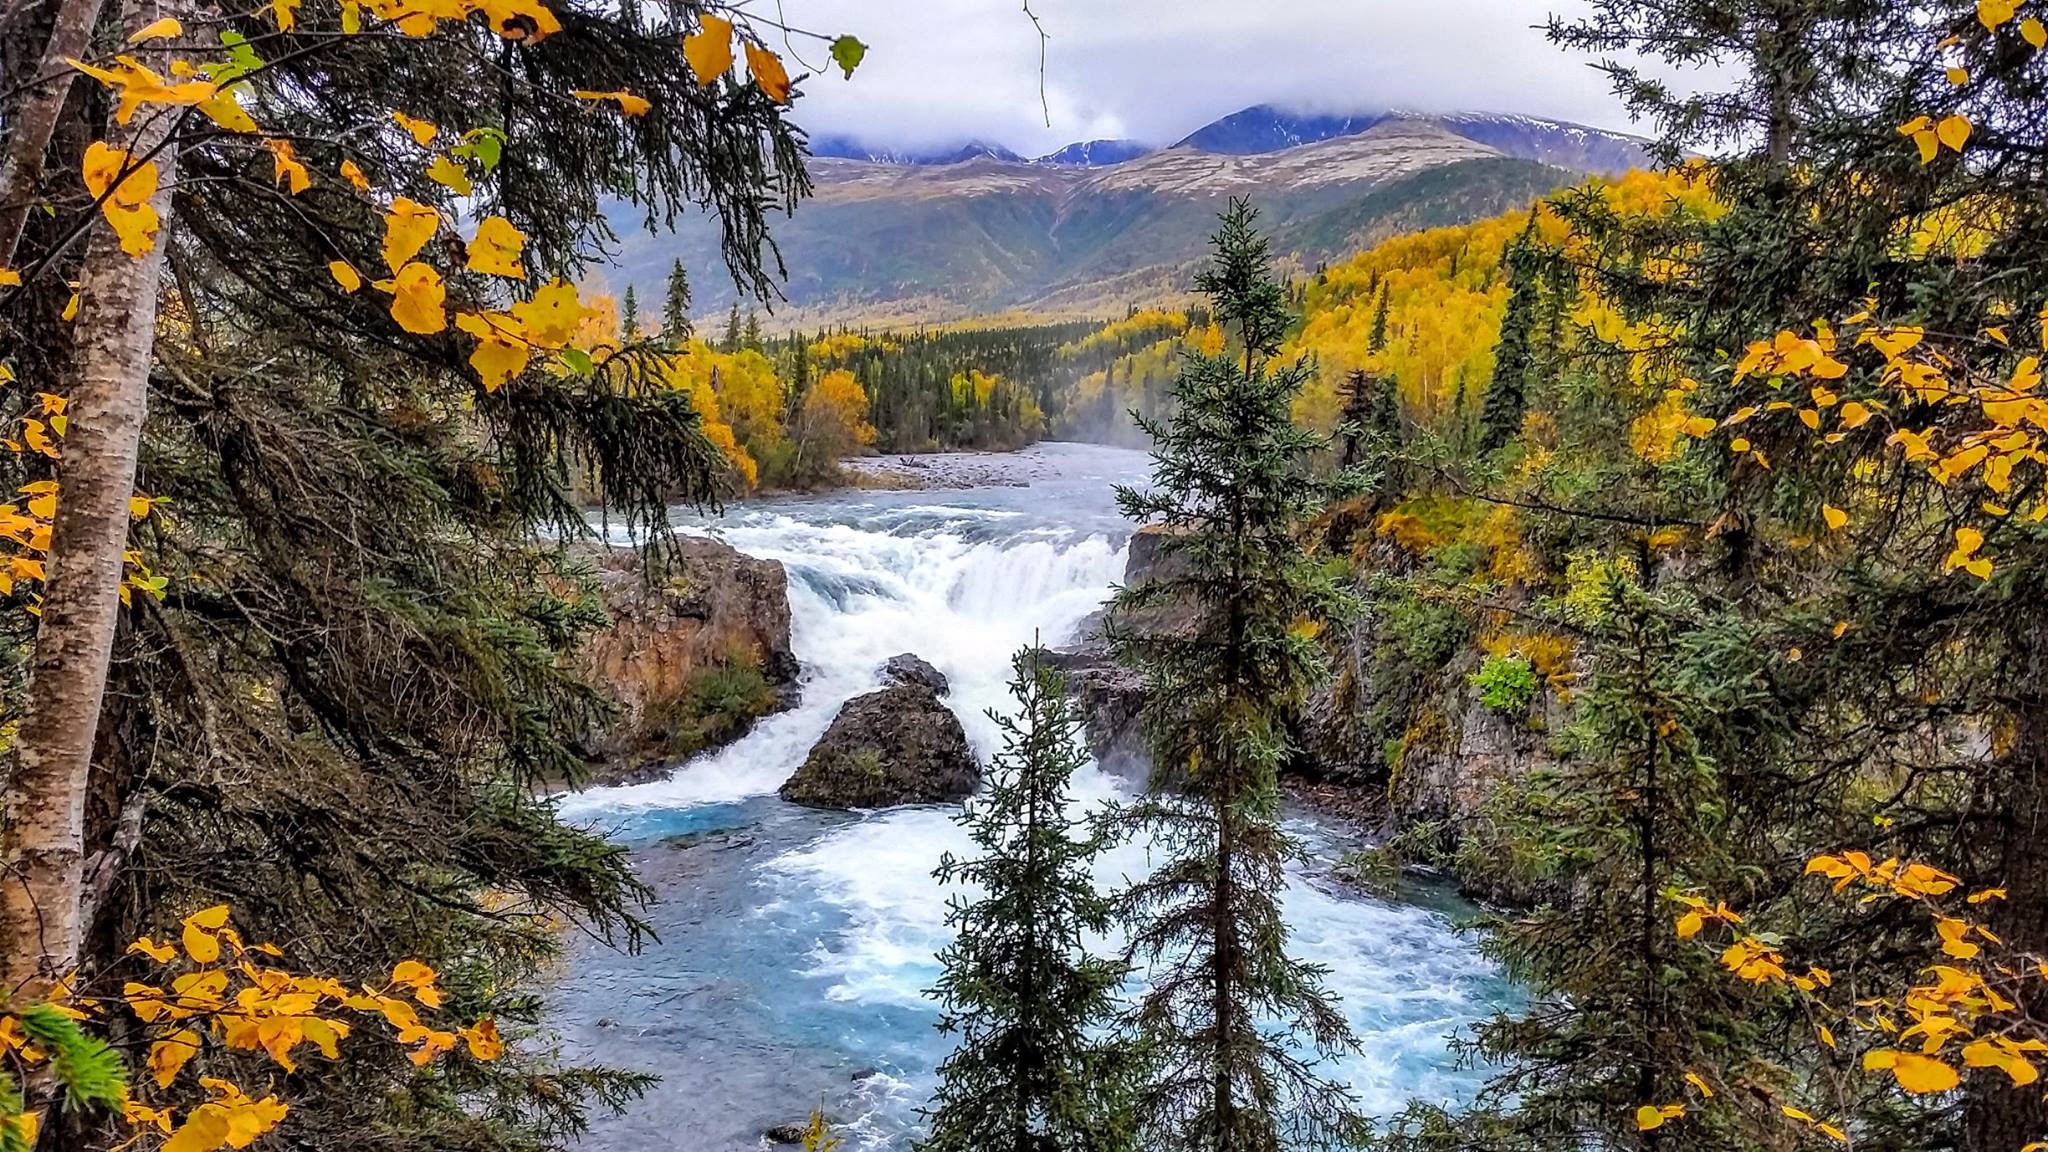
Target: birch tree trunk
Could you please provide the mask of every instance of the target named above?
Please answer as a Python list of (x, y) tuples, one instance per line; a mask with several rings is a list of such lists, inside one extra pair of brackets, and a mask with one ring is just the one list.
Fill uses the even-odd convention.
[[(43, 174), (46, 155), (55, 126), (78, 73), (67, 65), (66, 58), (83, 58), (102, 7), (102, 0), (63, 0), (40, 59), (41, 65), (34, 77), (39, 81), (28, 87), (12, 111), (13, 122), (0, 163), (0, 267), (11, 267)], [(10, 28), (9, 35), (20, 33), (20, 28)]]
[[(105, 222), (96, 223), (85, 254), (75, 334), (79, 375), (69, 394), (69, 427), (62, 446), (59, 499), (46, 564), (45, 596), (13, 771), (4, 788), (4, 825), (0, 825), (0, 986), (36, 994), (77, 965), (83, 931), (81, 905), (85, 860), (85, 806), (93, 749), (120, 610), (119, 594), (156, 321), (159, 278), (170, 227), (170, 187), (177, 175), (176, 151), (168, 147), (156, 156), (160, 177), (154, 204), (164, 223), (156, 246), (142, 258), (129, 257)], [(142, 156), (161, 144), (177, 120), (176, 109), (154, 108), (110, 132), (110, 143)], [(138, 30), (152, 14), (142, 0), (125, 0), (124, 23)]]

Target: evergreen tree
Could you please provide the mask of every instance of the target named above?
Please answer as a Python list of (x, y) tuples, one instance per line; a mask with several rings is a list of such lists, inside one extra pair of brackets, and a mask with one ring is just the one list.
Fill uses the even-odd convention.
[(719, 344), (719, 351), (730, 354), (739, 351), (742, 346), (740, 310), (736, 299), (730, 307), (723, 335)]
[(639, 307), (635, 288), (630, 283), (625, 290), (620, 309), (620, 334), (622, 341), (630, 342), (637, 338), (640, 330), (639, 319)]
[(1372, 422), (1377, 393), (1377, 382), (1362, 369), (1355, 369), (1347, 375), (1343, 388), (1344, 403), (1340, 413), (1340, 420), (1344, 428), (1340, 456), (1340, 465), (1349, 468), (1361, 460), (1361, 442)]
[(691, 304), (691, 289), (684, 265), (679, 258), (674, 260), (666, 281), (666, 293), (663, 305), (662, 334), (670, 344), (679, 346), (691, 338), (693, 331), (689, 315)]
[(1291, 423), (1290, 405), (1313, 372), (1305, 358), (1276, 368), (1271, 362), (1289, 324), (1284, 291), (1266, 271), (1267, 249), (1248, 203), (1236, 200), (1224, 215), (1212, 262), (1197, 279), (1239, 351), (1188, 355), (1172, 387), (1173, 417), (1139, 422), (1155, 443), (1153, 487), (1118, 490), (1119, 505), (1132, 520), (1162, 528), (1162, 551), (1177, 560), (1172, 573), (1119, 592), (1113, 620), (1138, 619), (1144, 610), (1170, 601), (1194, 613), (1189, 626), (1166, 633), (1113, 622), (1110, 636), (1119, 658), (1145, 674), (1158, 789), (1117, 819), (1150, 835), (1164, 862), (1122, 898), (1132, 956), (1149, 964), (1149, 986), (1132, 1017), (1158, 1068), (1140, 1103), (1148, 1148), (1259, 1152), (1349, 1139), (1360, 1131), (1348, 1092), (1318, 1075), (1318, 1058), (1353, 1048), (1356, 1042), (1313, 965), (1289, 958), (1279, 904), (1285, 866), (1300, 849), (1279, 827), (1278, 769), (1292, 750), (1284, 719), (1327, 670), (1325, 654), (1301, 622), (1342, 618), (1352, 606), (1305, 551), (1295, 531), (1332, 493), (1305, 462), (1326, 440)]
[(1379, 286), (1379, 291), (1368, 342), (1368, 352), (1375, 353), (1382, 351), (1387, 345), (1390, 304), (1389, 295), (1389, 285), (1383, 282)]
[(740, 342), (740, 347), (746, 350), (759, 352), (764, 350), (763, 335), (757, 311), (751, 308), (747, 311), (744, 333)]
[(1537, 215), (1532, 211), (1527, 227), (1506, 254), (1509, 294), (1496, 347), (1494, 367), (1482, 406), (1480, 450), (1489, 453), (1511, 442), (1521, 431), (1532, 365), (1531, 337), (1539, 304), (1538, 262), (1534, 250)]
[(981, 793), (958, 818), (980, 851), (974, 860), (947, 857), (936, 874), (941, 882), (974, 884), (983, 893), (971, 903), (955, 897), (947, 921), (958, 935), (940, 957), (946, 970), (934, 992), (943, 1007), (939, 1029), (960, 1039), (939, 1069), (941, 1080), (925, 1152), (1116, 1152), (1135, 1148), (1131, 1111), (1140, 1067), (1129, 1044), (1101, 1037), (1114, 1012), (1124, 964), (1088, 955), (1084, 939), (1104, 932), (1110, 924), (1111, 902), (1096, 891), (1090, 866), (1102, 842), (1069, 813), (1071, 776), (1086, 760), (1079, 739), (1080, 723), (1061, 676), (1034, 647), (1016, 655), (1010, 690), (1020, 709), (1016, 717), (993, 714), (1005, 737)]

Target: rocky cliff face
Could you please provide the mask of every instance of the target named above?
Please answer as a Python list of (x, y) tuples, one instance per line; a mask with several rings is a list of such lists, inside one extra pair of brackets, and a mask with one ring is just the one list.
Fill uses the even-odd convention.
[[(1312, 803), (1353, 820), (1399, 846), (1400, 858), (1456, 866), (1460, 853), (1485, 842), (1487, 802), (1501, 789), (1538, 766), (1554, 763), (1553, 735), (1569, 718), (1569, 710), (1547, 686), (1523, 713), (1498, 712), (1483, 705), (1470, 682), (1481, 655), (1462, 631), (1449, 641), (1428, 635), (1432, 627), (1387, 605), (1374, 605), (1362, 618), (1329, 635), (1332, 675), (1304, 706), (1294, 725), (1300, 752), (1288, 775)], [(1147, 753), (1139, 719), (1146, 695), (1142, 677), (1111, 660), (1099, 620), (1083, 630), (1082, 640), (1050, 659), (1067, 674), (1069, 689), (1086, 721), (1092, 751), (1107, 769), (1141, 781), (1147, 774)], [(1137, 532), (1131, 543), (1124, 583), (1132, 587), (1170, 572), (1176, 559), (1162, 551), (1160, 532)], [(1187, 613), (1162, 604), (1148, 610), (1143, 619), (1119, 618), (1117, 627), (1151, 629), (1184, 626)], [(1360, 558), (1367, 569), (1397, 570), (1406, 562), (1397, 550), (1381, 547)], [(1513, 902), (1525, 894), (1476, 888), (1474, 895)]]
[(611, 627), (593, 636), (576, 657), (581, 670), (615, 697), (622, 709), (617, 725), (591, 740), (596, 779), (610, 784), (655, 775), (677, 761), (736, 740), (760, 716), (794, 705), (800, 664), (792, 651), (786, 577), (780, 563), (750, 558), (713, 539), (684, 538), (674, 563), (648, 562), (638, 550), (608, 548), (595, 555)]

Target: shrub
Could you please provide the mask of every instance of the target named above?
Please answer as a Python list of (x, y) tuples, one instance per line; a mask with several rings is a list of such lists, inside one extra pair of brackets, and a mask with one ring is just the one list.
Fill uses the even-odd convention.
[(1526, 712), (1535, 697), (1538, 686), (1536, 670), (1529, 661), (1519, 656), (1488, 656), (1469, 681), (1479, 690), (1480, 702), (1489, 709), (1506, 714), (1520, 714)]
[(731, 656), (698, 674), (664, 717), (669, 732), (668, 751), (677, 757), (688, 757), (735, 740), (757, 718), (773, 710), (777, 700), (757, 661), (741, 656)]

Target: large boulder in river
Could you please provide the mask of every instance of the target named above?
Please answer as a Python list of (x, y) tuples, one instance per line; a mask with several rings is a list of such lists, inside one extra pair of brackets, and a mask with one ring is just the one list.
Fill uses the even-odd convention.
[(979, 786), (980, 770), (958, 719), (927, 686), (898, 683), (855, 698), (846, 703), (800, 767), (778, 790), (784, 800), (811, 807), (845, 809), (948, 802), (965, 798)]
[(685, 536), (675, 541), (673, 551), (608, 548), (590, 550), (609, 626), (592, 635), (576, 655), (577, 668), (620, 704), (618, 722), (587, 740), (596, 782), (625, 782), (657, 775), (678, 761), (726, 744), (744, 734), (759, 717), (794, 705), (800, 665), (792, 650), (786, 576), (780, 563), (746, 556), (720, 541)]
[(950, 685), (946, 676), (930, 663), (913, 654), (905, 653), (889, 658), (881, 667), (882, 676), (886, 682), (925, 687), (937, 695), (944, 696), (949, 692)]

